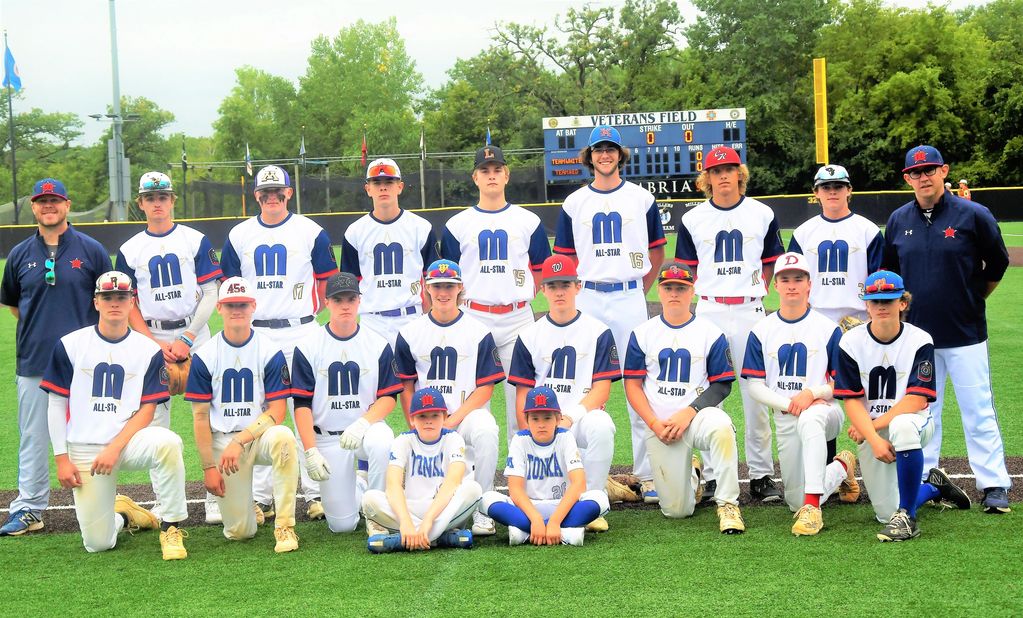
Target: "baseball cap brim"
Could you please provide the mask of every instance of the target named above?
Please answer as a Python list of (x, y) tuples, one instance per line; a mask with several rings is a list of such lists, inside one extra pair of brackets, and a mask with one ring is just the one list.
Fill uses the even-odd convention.
[(577, 275), (559, 275), (561, 274), (548, 277), (541, 280), (541, 284), (551, 283), (556, 282), (576, 282), (581, 281)]
[(942, 167), (945, 163), (937, 163), (933, 162), (924, 162), (907, 167), (903, 168), (902, 172), (907, 172), (914, 169), (925, 168), (929, 168), (933, 167), (935, 168)]
[(42, 192), (32, 196), (29, 201), (34, 201), (41, 197), (48, 196), (52, 196), (57, 197), (63, 200), (67, 200), (68, 198), (67, 196), (56, 192)]
[(813, 188), (815, 188), (822, 184), (839, 183), (851, 186), (851, 182), (847, 179), (819, 179), (814, 182)]
[(218, 302), (223, 303), (241, 303), (256, 302), (255, 298), (248, 296), (230, 296), (218, 300)]
[(410, 416), (415, 416), (421, 414), (433, 412), (439, 412), (448, 413), (448, 409), (444, 407), (434, 406), (418, 409), (412, 409), (410, 412)]
[(900, 299), (903, 294), (904, 290), (896, 290), (898, 291), (880, 292), (869, 294), (861, 294), (860, 298), (865, 301), (870, 300), (891, 300)]

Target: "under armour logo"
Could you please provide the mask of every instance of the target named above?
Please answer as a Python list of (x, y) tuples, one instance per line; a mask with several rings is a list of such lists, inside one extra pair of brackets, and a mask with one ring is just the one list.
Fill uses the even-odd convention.
[(27, 268), (29, 268), (29, 269), (37, 267), (37, 262), (29, 262), (31, 263), (27, 263)]
[(909, 230), (905, 230), (904, 235), (906, 236), (910, 236), (913, 234), (913, 230), (911, 229)]

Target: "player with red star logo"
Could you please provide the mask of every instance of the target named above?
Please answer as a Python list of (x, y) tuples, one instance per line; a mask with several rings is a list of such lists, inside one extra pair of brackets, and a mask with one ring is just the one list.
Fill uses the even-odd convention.
[(956, 230), (950, 226), (944, 230), (944, 237), (947, 238), (955, 238)]

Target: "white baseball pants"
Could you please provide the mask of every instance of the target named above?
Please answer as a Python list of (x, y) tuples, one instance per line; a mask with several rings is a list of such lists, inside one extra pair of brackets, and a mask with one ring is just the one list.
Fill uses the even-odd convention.
[[(859, 447), (858, 452), (859, 464), (865, 487), (868, 493), (878, 521), (887, 524), (899, 506), (899, 489), (896, 463), (884, 463), (874, 458), (872, 448), (865, 440)], [(892, 420), (889, 427), (878, 432), (880, 436), (888, 440), (897, 452), (924, 448), (930, 441), (934, 432), (934, 424), (930, 413), (926, 409), (920, 413), (899, 415)]]
[[(470, 479), (464, 479), (457, 488), (451, 499), (435, 520), (427, 536), (432, 543), (448, 530), (462, 528), (476, 509), (482, 494), (479, 484)], [(366, 492), (361, 503), (366, 518), (375, 522), (392, 532), (399, 532), (400, 523), (390, 504), (384, 491), (372, 489)], [(408, 501), (406, 505), (414, 525), (418, 528), (433, 499)]]

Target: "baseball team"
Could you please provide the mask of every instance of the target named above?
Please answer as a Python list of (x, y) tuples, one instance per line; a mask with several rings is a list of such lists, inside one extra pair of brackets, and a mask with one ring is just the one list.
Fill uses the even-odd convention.
[[(922, 145), (908, 151), (902, 175), (916, 195), (892, 214), (884, 230), (850, 210), (852, 181), (842, 165), (824, 165), (812, 179), (821, 214), (797, 227), (786, 252), (772, 208), (745, 195), (750, 175), (735, 150), (721, 145), (707, 153), (696, 185), (708, 198), (681, 216), (674, 259), (665, 260), (665, 235), (654, 195), (620, 176), (630, 154), (614, 126), (597, 126), (580, 155), (594, 179), (564, 200), (551, 246), (539, 216), (506, 200), (509, 168), (500, 148), (488, 145), (477, 152), (472, 173), (480, 201), (450, 218), (438, 238), (428, 220), (398, 206), (404, 184), (396, 162), (379, 158), (368, 165), (365, 188), (373, 209), (344, 230), (338, 263), (327, 232), (314, 221), (288, 209), (293, 190), (286, 170), (270, 165), (256, 173), (255, 194), (261, 212), (233, 227), (219, 256), (205, 235), (173, 220), (175, 193), (170, 177), (154, 171), (140, 177), (137, 202), (148, 226), (119, 247), (114, 264), (105, 248), (66, 222), (71, 203), (60, 180), (37, 181), (31, 200), (39, 230), (11, 250), (3, 275), (0, 301), (17, 317), (18, 491), (0, 535), (17, 536), (41, 529), (49, 498), (49, 449), (62, 487), (71, 488), (84, 546), (89, 553), (112, 549), (121, 530), (157, 529), (164, 560), (184, 559), (187, 512), (182, 438), (170, 430), (170, 397), (181, 392), (190, 406), (206, 492), (205, 519), (231, 540), (249, 539), (273, 519), (276, 553), (296, 551), (295, 516), (300, 483), (309, 519), (324, 519), (331, 533), (352, 532), (364, 519), (370, 553), (464, 547), (506, 525), (510, 544), (583, 545), (585, 533), (607, 532), (610, 503), (628, 498), (657, 504), (665, 518), (688, 518), (700, 505), (715, 505), (722, 534), (743, 533), (736, 429), (723, 404), (739, 377), (750, 496), (761, 503), (785, 503), (794, 514), (793, 535), (812, 536), (824, 529), (822, 507), (834, 493), (843, 502), (858, 501), (857, 461), (884, 542), (918, 537), (917, 509), (929, 501), (968, 510), (971, 498), (938, 466), (945, 381), (950, 377), (962, 415), (969, 459), (987, 513), (1008, 513), (1009, 476), (991, 390), (985, 305), (1008, 266), (1007, 250), (991, 211), (944, 189), (948, 168), (937, 148)], [(613, 383), (622, 380), (627, 403), (635, 489), (609, 477), (617, 428), (607, 409)], [(157, 499), (151, 511), (116, 492), (120, 470), (148, 470)], [(501, 381), (506, 403), (507, 494), (495, 489), (500, 431), (489, 402)], [(387, 420), (399, 402), (409, 430), (395, 436)], [(846, 418), (857, 451), (835, 451)], [(762, 303), (773, 281), (781, 307), (768, 315)], [(539, 290), (550, 310), (537, 321), (530, 306)], [(645, 296), (655, 286), (662, 311), (650, 318)], [(782, 486), (774, 477), (772, 418)], [(224, 330), (211, 336), (208, 322), (217, 311)]]

